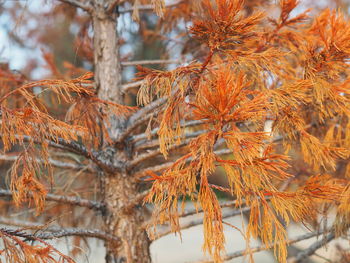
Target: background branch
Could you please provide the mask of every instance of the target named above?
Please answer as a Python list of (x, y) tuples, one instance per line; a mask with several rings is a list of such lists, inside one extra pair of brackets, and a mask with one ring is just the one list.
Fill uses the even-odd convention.
[(80, 8), (89, 13), (91, 13), (93, 11), (93, 7), (89, 4), (87, 2), (80, 0), (82, 1), (76, 0), (58, 0), (56, 1), (60, 1), (64, 3), (69, 4), (75, 7)]
[[(236, 252), (230, 253), (228, 253), (225, 257), (221, 258), (226, 261), (231, 260), (231, 259), (244, 256), (250, 253), (255, 253), (273, 248), (275, 244), (273, 243), (272, 243), (267, 246), (261, 245), (251, 248), (247, 250), (241, 250)], [(325, 229), (327, 230), (313, 232), (304, 234), (299, 236), (295, 238), (289, 239), (286, 243), (289, 245), (308, 239), (318, 236), (324, 233), (329, 231), (329, 229)], [(214, 261), (209, 261), (203, 260), (205, 261), (199, 261), (195, 263), (214, 263)]]
[[(103, 204), (98, 202), (80, 198), (76, 196), (75, 197), (71, 196), (64, 196), (52, 194), (47, 194), (45, 197), (46, 200), (51, 201), (73, 205), (90, 208), (91, 209), (97, 210), (101, 210), (105, 209)], [(10, 190), (0, 189), (0, 197), (11, 197), (12, 199), (12, 193)], [(33, 194), (29, 193), (30, 197), (31, 196)]]
[(295, 258), (291, 258), (288, 262), (293, 263), (301, 263), (309, 257), (313, 255), (318, 249), (324, 246), (328, 243), (332, 241), (335, 237), (335, 234), (333, 230), (332, 232), (320, 240), (319, 240), (314, 243), (308, 248), (304, 250), (297, 254)]

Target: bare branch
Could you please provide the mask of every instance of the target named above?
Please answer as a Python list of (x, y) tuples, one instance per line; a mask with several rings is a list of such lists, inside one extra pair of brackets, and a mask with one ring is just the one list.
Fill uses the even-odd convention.
[(135, 196), (135, 197), (122, 207), (122, 210), (126, 211), (130, 211), (132, 209), (136, 206), (140, 204), (148, 194), (149, 194), (150, 190), (145, 190), (147, 191), (142, 192)]
[(49, 226), (50, 222), (43, 224), (27, 221), (18, 220), (11, 218), (11, 219), (3, 217), (0, 217), (0, 224), (6, 225), (14, 227), (18, 227), (27, 229), (36, 230), (41, 229), (45, 229), (45, 231), (57, 231), (61, 230), (61, 228), (54, 226)]
[(142, 124), (146, 121), (150, 119), (155, 113), (155, 109), (156, 109), (164, 104), (167, 100), (167, 98), (160, 98), (152, 102), (135, 113), (130, 117), (128, 121), (128, 125), (126, 129), (120, 136), (117, 140), (117, 144), (125, 140), (130, 134), (133, 131)]
[[(135, 151), (140, 151), (149, 148), (151, 148), (159, 146), (159, 139), (156, 139), (148, 142), (144, 142), (136, 144), (135, 145)], [(173, 139), (182, 138), (187, 139), (196, 137), (207, 132), (207, 130), (198, 130), (200, 131), (195, 131), (190, 133), (186, 133), (178, 137), (176, 137)]]
[[(154, 6), (152, 5), (137, 5), (136, 8), (140, 11), (152, 11), (154, 10)], [(118, 11), (122, 14), (125, 13), (133, 12), (134, 8), (134, 7), (129, 7), (131, 8), (125, 8)], [(168, 4), (164, 7), (169, 8), (175, 6), (181, 3), (183, 0), (170, 4)]]
[[(149, 171), (155, 172), (159, 172), (166, 169), (170, 168), (174, 163), (175, 162), (169, 162), (158, 165), (151, 167), (144, 168), (144, 169), (136, 173), (135, 175), (137, 178), (141, 178), (147, 176), (146, 172)], [(219, 155), (217, 156), (222, 155), (231, 154), (232, 152), (232, 150), (225, 148), (227, 149), (223, 149), (215, 151), (214, 150), (214, 154)], [(191, 161), (193, 159), (189, 158), (186, 161), (187, 163)]]
[(35, 241), (38, 239), (43, 240), (52, 239), (71, 236), (90, 237), (96, 238), (109, 241), (119, 242), (120, 240), (121, 239), (117, 237), (107, 233), (100, 230), (93, 230), (73, 228), (66, 228), (61, 230), (48, 233), (48, 232), (36, 234), (32, 234), (25, 232), (21, 232), (17, 230), (10, 229), (0, 228), (0, 231), (2, 231), (14, 236), (20, 237), (25, 239), (26, 240), (30, 240)]
[[(70, 196), (64, 196), (52, 194), (47, 194), (45, 198), (46, 200), (51, 201), (73, 205), (90, 208), (91, 209), (97, 210), (101, 210), (105, 209), (103, 204), (98, 202), (80, 198), (81, 197), (74, 196), (76, 197)], [(12, 193), (10, 190), (0, 189), (0, 197), (12, 197)]]
[(49, 233), (41, 233), (35, 236), (41, 239), (51, 239), (69, 236), (70, 236), (91, 237), (109, 241), (119, 242), (120, 240), (121, 239), (108, 233), (104, 232), (100, 230), (76, 229), (78, 228), (64, 228), (66, 229), (60, 231)]
[(93, 10), (93, 8), (89, 2), (82, 1), (76, 0), (57, 0), (60, 1), (64, 3), (69, 4), (75, 7), (80, 8), (89, 13), (91, 13)]
[[(140, 155), (131, 161), (126, 165), (127, 169), (131, 169), (140, 163), (141, 163), (156, 156), (161, 154), (161, 150), (160, 149), (156, 149), (154, 150)], [(172, 145), (167, 149), (170, 151), (174, 150), (187, 145), (190, 141), (190, 139), (186, 139), (179, 144)]]
[[(250, 210), (250, 207), (243, 207), (243, 208), (236, 210), (223, 211), (222, 219), (231, 217), (235, 216), (240, 215), (240, 214)], [(191, 220), (183, 224), (181, 224), (180, 229), (182, 230), (186, 229), (203, 224), (203, 218), (199, 218), (197, 219)], [(167, 228), (156, 235), (156, 239), (158, 239), (162, 237), (172, 233), (172, 231), (170, 227), (167, 227)]]
[(320, 248), (330, 242), (335, 238), (335, 234), (333, 230), (332, 232), (327, 235), (326, 237), (319, 240), (314, 243), (308, 248), (304, 250), (297, 254), (295, 258), (291, 258), (290, 261), (290, 263), (301, 263), (306, 259), (312, 255)]
[[(152, 136), (156, 135), (159, 129), (160, 128), (155, 128), (148, 134), (146, 134), (144, 133), (132, 136), (131, 140), (134, 142), (137, 142), (141, 140), (149, 138), (148, 137), (148, 135)], [(205, 122), (206, 124), (206, 120), (193, 120), (191, 121), (185, 122), (181, 124), (180, 123), (180, 127), (185, 128), (191, 127), (204, 124)]]
[(138, 87), (142, 85), (144, 81), (145, 80), (141, 80), (139, 81), (123, 84), (121, 89), (124, 94), (128, 92), (129, 90), (130, 89)]
[[(273, 248), (275, 244), (272, 243), (267, 246), (262, 245), (258, 246), (255, 247), (248, 250), (242, 250), (231, 253), (229, 253), (222, 259), (225, 261), (231, 260), (231, 259), (244, 256), (248, 254), (249, 252), (251, 253), (255, 253)], [(290, 239), (286, 242), (288, 246), (289, 245), (308, 239), (318, 236), (323, 233), (328, 231), (330, 230), (325, 230), (323, 231), (317, 231), (309, 233), (304, 234), (292, 239)], [(205, 261), (199, 261), (195, 263), (214, 263), (214, 261), (209, 261), (203, 260)]]
[[(62, 162), (51, 158), (49, 158), (48, 161), (52, 166), (60, 168), (69, 169), (80, 170), (85, 168), (87, 166), (78, 164)], [(9, 161), (11, 161), (12, 162), (17, 160), (19, 156), (15, 155), (0, 155), (0, 160)], [(46, 161), (40, 158), (36, 158), (35, 161), (39, 163), (46, 163)]]
[(182, 62), (182, 60), (178, 59), (163, 59), (165, 60), (160, 59), (158, 60), (147, 60), (133, 61), (129, 61), (121, 62), (121, 65), (124, 66), (134, 66), (139, 65), (156, 64), (178, 64)]

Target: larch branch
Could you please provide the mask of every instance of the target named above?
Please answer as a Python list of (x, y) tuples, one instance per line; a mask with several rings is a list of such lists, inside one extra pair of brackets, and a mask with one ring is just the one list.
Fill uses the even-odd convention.
[(64, 229), (56, 232), (48, 233), (41, 233), (35, 236), (38, 238), (43, 239), (52, 239), (70, 236), (90, 237), (99, 239), (104, 240), (117, 242), (121, 241), (119, 240), (121, 239), (108, 233), (104, 232), (100, 230), (79, 229), (76, 228), (66, 228)]
[[(150, 148), (156, 147), (160, 145), (159, 140), (160, 139), (155, 139), (148, 142), (144, 142), (136, 144), (135, 145), (135, 151), (140, 151), (145, 149)], [(178, 137), (173, 138), (175, 139), (180, 138), (187, 139), (196, 137), (209, 131), (205, 130), (198, 130), (200, 131), (195, 131), (190, 133), (186, 133)]]
[[(228, 253), (225, 257), (221, 258), (226, 261), (230, 260), (235, 258), (244, 256), (250, 253), (255, 253), (273, 248), (275, 244), (272, 243), (267, 246), (262, 245), (258, 246), (255, 247), (248, 250), (242, 250), (231, 253)], [(289, 239), (285, 244), (289, 245), (308, 239), (321, 235), (321, 234), (330, 231), (328, 230), (324, 230), (322, 231), (317, 231), (301, 235), (295, 238)], [(199, 261), (195, 263), (214, 263), (214, 261), (209, 261), (203, 260), (205, 261)]]
[[(79, 164), (70, 163), (64, 162), (50, 158), (48, 160), (49, 164), (55, 167), (60, 168), (68, 169), (79, 170), (84, 169), (86, 166)], [(11, 162), (18, 160), (18, 156), (14, 155), (1, 155), (0, 153), (0, 160), (8, 161), (12, 161)], [(46, 160), (44, 160), (40, 158), (36, 158), (35, 161), (39, 163), (46, 163)]]
[[(103, 210), (105, 206), (103, 204), (96, 201), (89, 200), (80, 198), (81, 197), (73, 196), (66, 196), (51, 194), (47, 194), (45, 198), (46, 200), (51, 201), (73, 205), (84, 207), (86, 207), (90, 209), (99, 210)], [(0, 189), (0, 197), (12, 197), (12, 192), (9, 190), (4, 189)]]
[(121, 142), (125, 140), (130, 134), (133, 131), (138, 127), (148, 120), (153, 116), (154, 116), (155, 109), (156, 109), (164, 104), (167, 100), (167, 98), (159, 98), (136, 112), (130, 117), (128, 121), (128, 125), (126, 129), (120, 136), (117, 141), (117, 142)]
[[(135, 7), (136, 8), (140, 11), (150, 11), (154, 10), (154, 6), (152, 5), (139, 5)], [(119, 11), (121, 14), (126, 13), (134, 12), (134, 7), (130, 7), (119, 10)], [(175, 6), (183, 2), (183, 0), (170, 4), (168, 4), (164, 7), (169, 8)]]
[(124, 94), (128, 92), (129, 90), (130, 89), (135, 88), (141, 86), (144, 82), (144, 80), (142, 80), (138, 81), (124, 84), (122, 86), (122, 93), (124, 93)]
[[(146, 172), (149, 171), (155, 172), (159, 172), (169, 168), (176, 162), (168, 162), (166, 163), (165, 163), (151, 167), (144, 168), (144, 169), (136, 173), (135, 175), (137, 178), (141, 178), (147, 176)], [(232, 150), (226, 148), (220, 150), (214, 151), (214, 154), (219, 155), (217, 156), (222, 155), (231, 154), (232, 152)], [(189, 162), (193, 159), (189, 158), (188, 157), (187, 162)]]
[[(155, 128), (148, 134), (144, 133), (132, 136), (131, 140), (134, 142), (137, 142), (141, 140), (149, 138), (148, 137), (148, 135), (153, 136), (157, 134), (159, 130), (159, 128)], [(185, 128), (187, 128), (199, 125), (205, 124), (208, 121), (204, 120), (191, 120), (193, 121), (188, 121), (181, 124), (180, 123), (180, 127)]]
[[(152, 158), (157, 156), (161, 154), (161, 150), (159, 149), (155, 149), (155, 150), (142, 154), (137, 157), (131, 161), (126, 165), (127, 169), (131, 169), (140, 163), (141, 163)], [(168, 151), (171, 151), (182, 147), (188, 145), (188, 144), (190, 141), (191, 140), (187, 139), (178, 144), (173, 145), (168, 148)]]
[(89, 13), (91, 13), (93, 10), (93, 8), (88, 2), (76, 0), (57, 0), (67, 4), (69, 4), (75, 7), (80, 8)]
[[(222, 217), (222, 219), (231, 217), (239, 215), (242, 213), (250, 210), (250, 207), (243, 207), (243, 208), (235, 210), (230, 210), (226, 212), (224, 210)], [(180, 225), (180, 231), (203, 224), (203, 218), (197, 218), (199, 219), (194, 219)], [(168, 228), (167, 226), (167, 228), (156, 235), (156, 239), (158, 239), (164, 236), (168, 235), (172, 233), (172, 231), (170, 227)]]
[(0, 228), (0, 231), (5, 232), (10, 235), (20, 237), (25, 239), (26, 240), (32, 240), (34, 241), (39, 239), (40, 240), (56, 239), (57, 238), (73, 236), (85, 237), (89, 237), (96, 238), (109, 241), (119, 242), (120, 240), (121, 239), (108, 233), (104, 232), (100, 230), (78, 229), (79, 228), (66, 228), (58, 231), (50, 232), (46, 232), (37, 234), (33, 234), (22, 231), (20, 231), (12, 229), (4, 228)]
[(313, 255), (318, 249), (330, 242), (335, 238), (335, 234), (334, 231), (331, 231), (326, 237), (319, 240), (314, 243), (308, 248), (304, 250), (297, 254), (295, 258), (291, 258), (290, 261), (290, 263), (301, 263), (309, 257)]
[(149, 60), (131, 61), (127, 61), (121, 62), (121, 65), (124, 66), (129, 66), (144, 65), (161, 64), (177, 64), (181, 63), (182, 60), (178, 59), (167, 59), (161, 60), (163, 59), (159, 59), (157, 60)]

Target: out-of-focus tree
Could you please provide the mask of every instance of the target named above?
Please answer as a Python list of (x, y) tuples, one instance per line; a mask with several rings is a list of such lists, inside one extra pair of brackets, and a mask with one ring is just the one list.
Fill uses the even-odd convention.
[[(265, 0), (204, 0), (182, 1), (60, 0), (47, 11), (33, 10), (21, 11), (23, 4), (15, 1), (6, 11), (19, 26), (23, 26), (22, 35), (12, 34), (12, 39), (28, 50), (40, 44), (48, 73), (47, 79), (34, 81), (29, 78), (37, 63), (29, 62), (25, 74), (13, 70), (6, 64), (2, 64), (0, 70), (1, 139), (3, 152), (1, 160), (13, 163), (6, 179), (7, 189), (0, 189), (0, 196), (6, 197), (1, 204), (3, 213), (0, 222), (17, 228), (0, 228), (0, 237), (4, 246), (0, 254), (8, 262), (72, 262), (86, 238), (94, 237), (105, 241), (106, 262), (151, 262), (150, 245), (152, 241), (170, 233), (199, 224), (204, 224), (204, 249), (216, 263), (247, 254), (252, 261), (254, 252), (271, 249), (280, 262), (287, 262), (287, 245), (322, 234), (322, 239), (290, 259), (294, 262), (300, 262), (335, 238), (348, 235), (350, 216), (349, 148), (350, 144), (350, 87), (349, 70), (350, 48), (350, 20), (341, 11), (319, 10), (312, 16), (306, 11), (298, 12), (298, 0), (280, 0), (277, 5)], [(224, 254), (225, 239), (222, 228), (225, 224), (240, 231), (247, 242), (258, 237), (264, 245), (231, 254)], [(63, 254), (45, 239), (73, 236), (75, 247), (69, 256)], [(130, 61), (130, 45), (134, 47), (135, 38), (143, 44), (153, 60)], [(290, 222), (301, 222), (313, 231), (290, 240), (286, 231)], [(226, 222), (225, 217), (247, 213), (248, 223), (243, 230)], [(137, 66), (137, 76), (132, 82), (124, 83), (126, 67)], [(203, 220), (181, 225), (179, 219), (202, 212)], [(218, 170), (226, 177), (227, 185), (214, 184), (210, 179)], [(25, 218), (21, 220), (10, 218), (10, 214), (26, 206), (35, 210), (25, 210)], [(183, 210), (186, 200), (195, 202), (195, 210)], [(331, 225), (327, 224), (327, 216), (335, 209), (337, 214)], [(127, 97), (137, 89), (137, 107)], [(232, 201), (220, 202), (217, 196), (224, 192)], [(157, 229), (158, 225), (168, 223), (168, 229)], [(230, 213), (222, 214), (223, 207), (231, 207)], [(138, 34), (137, 38), (127, 32), (126, 28)], [(346, 3), (336, 2), (346, 11)], [(346, 249), (342, 248), (343, 258), (347, 258)], [(144, 66), (157, 65), (158, 69)], [(141, 59), (136, 51), (135, 59)]]

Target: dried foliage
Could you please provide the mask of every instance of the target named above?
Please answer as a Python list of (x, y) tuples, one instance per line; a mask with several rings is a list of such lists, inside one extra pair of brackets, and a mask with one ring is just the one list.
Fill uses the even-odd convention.
[[(338, 204), (338, 232), (347, 233), (349, 219), (347, 183), (345, 178), (333, 179), (330, 175), (336, 170), (338, 161), (350, 157), (346, 141), (348, 130), (341, 127), (349, 121), (348, 80), (348, 54), (349, 20), (334, 11), (326, 10), (314, 19), (312, 23), (307, 23), (307, 11), (294, 17), (290, 15), (297, 5), (297, 1), (280, 1), (280, 17), (276, 19), (270, 18), (258, 11), (245, 14), (243, 0), (201, 1), (202, 6), (190, 29), (192, 36), (207, 46), (208, 54), (201, 66), (196, 66), (196, 71), (180, 68), (170, 72), (149, 71), (139, 92), (139, 100), (144, 103), (149, 101), (152, 95), (160, 97), (169, 96), (164, 112), (160, 117), (159, 139), (162, 153), (168, 157), (168, 150), (174, 143), (181, 144), (185, 131), (180, 124), (182, 119), (201, 121), (204, 133), (191, 140), (187, 148), (188, 153), (176, 161), (159, 176), (148, 172), (154, 182), (146, 202), (156, 203), (154, 215), (157, 223), (170, 222), (174, 232), (180, 231), (179, 216), (179, 199), (188, 197), (199, 205), (204, 213), (204, 242), (203, 249), (213, 256), (215, 261), (220, 262), (224, 244), (222, 213), (214, 190), (227, 190), (210, 184), (207, 179), (221, 166), (224, 170), (229, 183), (228, 192), (237, 199), (237, 207), (250, 206), (250, 217), (245, 239), (258, 238), (267, 246), (274, 241), (274, 250), (279, 262), (285, 262), (287, 255), (286, 244), (287, 240), (286, 227), (290, 221), (306, 223), (316, 219), (321, 207), (327, 203)], [(301, 183), (298, 190), (283, 193), (277, 189), (280, 183), (295, 176), (289, 172), (289, 159), (299, 153), (315, 175)], [(229, 159), (224, 159), (215, 153), (219, 142), (223, 142), (233, 152)], [(283, 137), (283, 145), (276, 146), (271, 142), (276, 135)], [(273, 121), (272, 130), (266, 130), (267, 121)], [(321, 130), (313, 128), (322, 126)]]
[[(216, 0), (180, 1), (169, 4), (162, 0), (125, 1), (124, 12), (132, 5), (132, 18), (142, 24), (141, 10), (153, 10), (160, 18), (155, 33), (147, 33), (143, 36), (165, 33), (168, 37), (177, 34), (181, 47), (180, 52), (194, 61), (171, 70), (137, 67), (136, 81), (140, 81), (137, 102), (141, 109), (102, 100), (95, 94), (93, 74), (65, 62), (66, 74), (58, 69), (50, 52), (44, 54), (48, 70), (57, 78), (31, 82), (21, 75), (10, 71), (7, 65), (0, 65), (0, 83), (3, 87), (0, 93), (1, 135), (4, 155), (16, 150), (20, 152), (12, 165), (8, 180), (14, 203), (18, 206), (26, 203), (35, 208), (37, 216), (46, 208), (45, 198), (54, 184), (51, 147), (67, 150), (94, 162), (92, 169), (123, 181), (127, 179), (136, 185), (133, 189), (148, 187), (147, 191), (139, 193), (119, 207), (119, 201), (105, 206), (121, 209), (118, 216), (128, 214), (143, 201), (154, 204), (153, 219), (145, 223), (151, 238), (157, 239), (157, 225), (169, 222), (172, 232), (180, 233), (182, 227), (180, 223), (186, 200), (194, 202), (197, 211), (203, 212), (204, 237), (203, 250), (211, 255), (215, 262), (223, 262), (225, 242), (223, 214), (218, 192), (223, 192), (234, 199), (234, 208), (242, 214), (249, 209), (248, 223), (241, 232), (248, 244), (253, 239), (260, 239), (266, 247), (272, 247), (278, 262), (287, 262), (288, 226), (291, 222), (301, 223), (310, 228), (321, 229), (320, 217), (336, 210), (336, 218), (332, 229), (338, 237), (347, 235), (350, 225), (350, 150), (350, 82), (349, 73), (350, 45), (350, 19), (340, 12), (327, 9), (314, 17), (309, 16), (310, 9), (295, 16), (299, 0), (280, 0), (277, 5), (278, 15), (272, 18), (262, 9), (268, 7), (268, 0)], [(5, 247), (0, 253), (9, 262), (73, 262), (42, 240), (23, 232), (0, 229), (0, 237)], [(82, 18), (80, 32), (75, 44), (85, 46), (79, 52), (91, 63), (93, 55), (88, 22)], [(81, 200), (55, 199), (60, 201), (100, 210), (105, 217), (104, 205)], [(101, 178), (90, 177), (78, 186), (68, 180), (63, 187), (82, 189)], [(211, 179), (216, 173), (223, 173), (228, 183), (224, 185), (212, 184)], [(64, 115), (54, 111), (57, 105), (64, 109)], [(117, 120), (120, 124), (117, 131), (110, 131)], [(182, 22), (189, 28), (186, 34), (180, 26)], [(39, 245), (29, 245), (25, 241), (37, 241)], [(253, 262), (252, 251), (247, 247), (247, 253)], [(81, 76), (73, 79), (78, 72)]]

